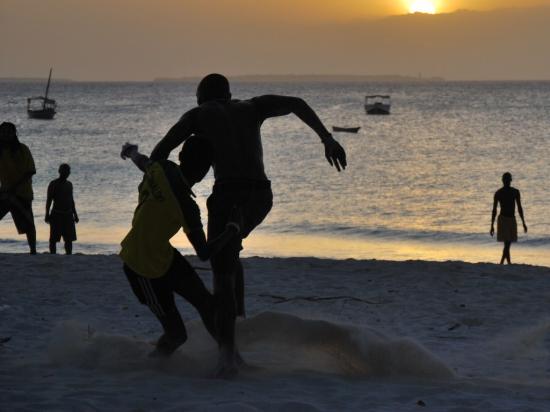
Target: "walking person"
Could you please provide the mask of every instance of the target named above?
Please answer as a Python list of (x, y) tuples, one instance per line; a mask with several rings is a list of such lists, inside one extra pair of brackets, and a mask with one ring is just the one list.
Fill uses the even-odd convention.
[(517, 222), (515, 216), (515, 208), (517, 202), (518, 212), (522, 221), (524, 232), (527, 233), (528, 229), (525, 222), (524, 214), (521, 202), (521, 196), (519, 190), (511, 186), (512, 176), (509, 172), (505, 172), (502, 177), (503, 187), (496, 191), (494, 198), (491, 222), (490, 236), (494, 236), (494, 224), (497, 213), (497, 204), (500, 205), (500, 211), (497, 222), (497, 242), (504, 242), (504, 246), (500, 263), (503, 264), (506, 259), (508, 264), (511, 264), (510, 248), (512, 243), (517, 242)]
[(36, 232), (32, 207), (33, 194), (32, 185), (32, 177), (36, 172), (34, 160), (28, 147), (19, 141), (15, 125), (10, 122), (2, 122), (0, 126), (0, 221), (10, 211), (18, 233), (26, 235), (31, 254), (36, 254)]

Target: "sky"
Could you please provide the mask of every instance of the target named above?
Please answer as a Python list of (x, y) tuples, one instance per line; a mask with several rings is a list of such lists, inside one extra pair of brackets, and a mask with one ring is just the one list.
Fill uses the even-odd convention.
[(231, 75), (256, 74), (311, 74), (410, 75), (439, 76), (453, 80), (481, 80), (550, 79), (550, 51), (543, 42), (550, 37), (550, 0), (432, 0), (439, 15), (407, 15), (414, 0), (0, 0), (0, 77), (44, 77), (51, 65), (57, 77), (79, 80), (151, 80), (158, 77), (200, 76), (215, 71)]

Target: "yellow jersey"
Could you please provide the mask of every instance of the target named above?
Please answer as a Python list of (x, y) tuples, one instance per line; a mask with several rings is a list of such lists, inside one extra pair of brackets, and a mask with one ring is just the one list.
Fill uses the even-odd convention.
[(143, 180), (139, 186), (139, 201), (132, 222), (132, 228), (121, 243), (120, 257), (133, 271), (146, 278), (158, 278), (163, 276), (171, 266), (174, 255), (174, 250), (169, 241), (182, 227), (186, 234), (198, 229), (202, 230), (200, 211), (196, 203), (192, 198), (192, 193), (178, 166), (173, 162), (165, 160), (149, 164), (146, 169)]
[[(4, 148), (0, 155), (0, 183), (3, 188), (9, 188), (23, 177), (27, 173), (35, 173), (36, 171), (34, 161), (31, 153), (28, 147), (24, 144), (20, 143), (20, 149), (13, 152), (8, 148)], [(29, 178), (28, 180), (20, 184), (16, 190), (14, 195), (26, 200), (33, 200), (32, 178)]]

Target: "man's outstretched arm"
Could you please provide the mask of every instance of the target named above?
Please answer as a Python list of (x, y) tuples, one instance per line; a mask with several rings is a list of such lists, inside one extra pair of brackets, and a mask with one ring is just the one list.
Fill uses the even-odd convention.
[(312, 108), (302, 99), (297, 97), (270, 95), (266, 95), (255, 98), (252, 100), (257, 107), (262, 120), (272, 117), (287, 115), (293, 113), (301, 120), (317, 133), (325, 147), (325, 156), (328, 162), (338, 170), (345, 169), (347, 165), (346, 154), (342, 146), (333, 138), (331, 133), (326, 128)]
[(521, 196), (519, 190), (518, 190), (516, 199), (518, 207), (518, 212), (521, 218), (523, 224), (524, 232), (527, 233), (528, 229), (525, 221), (524, 214), (521, 202)]
[(144, 173), (146, 168), (150, 163), (150, 159), (145, 155), (141, 154), (138, 150), (138, 146), (127, 142), (122, 147), (121, 153), (120, 155), (122, 159), (130, 158), (135, 165)]
[(173, 149), (182, 143), (194, 133), (196, 121), (195, 120), (199, 109), (195, 108), (184, 114), (177, 123), (172, 126), (168, 132), (155, 147), (152, 152), (150, 157), (152, 161), (162, 160), (167, 159)]
[(494, 224), (497, 212), (497, 205), (498, 201), (496, 193), (495, 193), (494, 197), (492, 213), (491, 218), (491, 222), (490, 235), (493, 236), (494, 234)]

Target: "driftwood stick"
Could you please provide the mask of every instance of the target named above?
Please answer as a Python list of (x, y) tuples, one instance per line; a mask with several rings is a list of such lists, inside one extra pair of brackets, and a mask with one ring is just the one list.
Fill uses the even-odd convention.
[(372, 304), (377, 305), (382, 304), (389, 303), (389, 301), (373, 301), (345, 295), (339, 296), (317, 297), (319, 296), (303, 296), (287, 297), (275, 295), (267, 294), (259, 294), (258, 297), (267, 297), (276, 300), (275, 304), (282, 303), (293, 301), (302, 300), (316, 302), (320, 301), (341, 300), (348, 300), (355, 301), (368, 304)]

